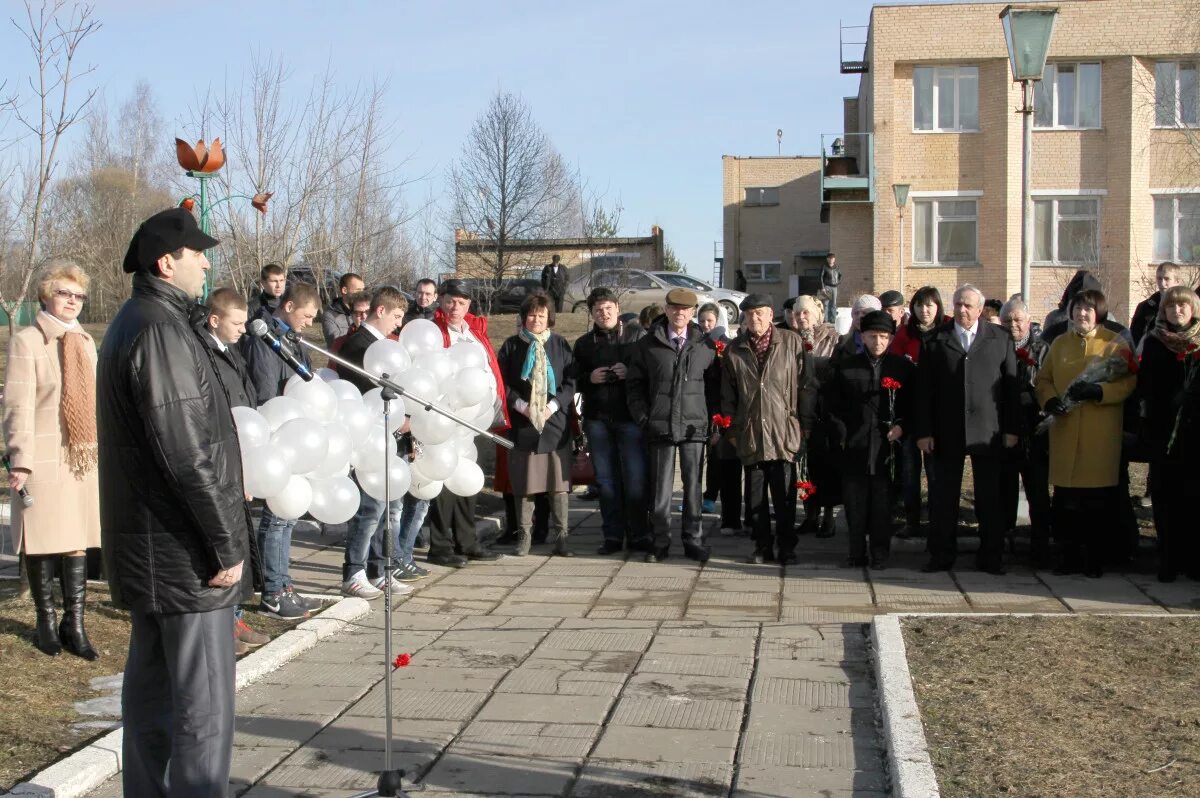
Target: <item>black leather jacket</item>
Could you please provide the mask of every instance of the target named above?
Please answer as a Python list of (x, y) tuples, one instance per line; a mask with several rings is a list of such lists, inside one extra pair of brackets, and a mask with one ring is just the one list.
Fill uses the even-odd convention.
[[(244, 499), (239, 446), (227, 392), (212, 361), (212, 353), (188, 323), (192, 301), (184, 292), (155, 277), (140, 272), (133, 277), (133, 294), (115, 316), (102, 341), (97, 372), (97, 406), (102, 549), (115, 605), (136, 611), (159, 613), (202, 612), (233, 606), (252, 595), (250, 544), (251, 519)], [(210, 588), (206, 582), (219, 571), (245, 561), (241, 584), (222, 589)]]
[(583, 396), (583, 419), (588, 420), (600, 420), (614, 422), (631, 422), (626, 395), (626, 382), (619, 380), (599, 384), (591, 383), (591, 372), (597, 368), (610, 367), (618, 363), (628, 366), (633, 353), (633, 345), (645, 335), (640, 327), (619, 324), (610, 331), (603, 331), (595, 327), (576, 340), (574, 347), (574, 355), (577, 372), (577, 391)]

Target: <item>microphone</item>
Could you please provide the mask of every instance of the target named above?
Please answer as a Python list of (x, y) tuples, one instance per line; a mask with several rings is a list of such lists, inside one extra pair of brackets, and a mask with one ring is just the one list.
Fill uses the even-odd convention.
[[(26, 488), (23, 487), (17, 492), (22, 502), (23, 507), (27, 508), (33, 505), (34, 501), (33, 497), (28, 492)], [(3, 456), (2, 462), (5, 468), (11, 474), (11, 463), (7, 454)]]
[(306, 381), (311, 381), (314, 377), (313, 373), (303, 362), (299, 360), (289, 347), (285, 345), (284, 341), (272, 332), (263, 319), (256, 319), (250, 324), (249, 332), (264, 342), (296, 373)]

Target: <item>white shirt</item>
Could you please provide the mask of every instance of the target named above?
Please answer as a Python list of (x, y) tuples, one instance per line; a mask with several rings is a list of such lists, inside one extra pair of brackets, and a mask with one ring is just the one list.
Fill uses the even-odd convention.
[(368, 323), (363, 323), (361, 326), (366, 328), (374, 335), (377, 340), (381, 340), (385, 338), (385, 335), (374, 327), (374, 326)]
[(78, 320), (73, 320), (69, 322), (62, 320), (46, 311), (39, 311), (39, 315), (51, 320), (61, 327), (67, 330), (72, 330), (78, 326)]
[(978, 318), (970, 328), (963, 328), (956, 320), (955, 325), (955, 329), (959, 339), (965, 351), (969, 351), (971, 345), (978, 332), (979, 321)]
[(219, 350), (223, 353), (227, 350), (227, 345), (223, 342), (214, 334), (210, 332), (210, 336), (214, 341), (217, 345)]

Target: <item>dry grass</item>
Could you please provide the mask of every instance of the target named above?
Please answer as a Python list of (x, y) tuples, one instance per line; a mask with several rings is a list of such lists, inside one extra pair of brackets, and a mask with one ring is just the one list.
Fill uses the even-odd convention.
[(1197, 699), (1196, 675), (1200, 670), (1200, 617), (1151, 618), (1066, 616), (968, 619), (954, 617), (906, 619), (903, 626), (914, 685), (942, 795), (946, 798), (996, 796), (1184, 798), (1200, 794), (1200, 703)]

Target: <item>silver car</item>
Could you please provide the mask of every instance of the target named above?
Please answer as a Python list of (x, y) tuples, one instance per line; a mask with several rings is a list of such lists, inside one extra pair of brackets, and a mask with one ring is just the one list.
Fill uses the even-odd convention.
[(573, 282), (568, 288), (567, 305), (573, 312), (586, 311), (586, 299), (593, 288), (604, 287), (612, 289), (617, 295), (623, 311), (638, 312), (647, 306), (654, 304), (665, 305), (666, 294), (675, 287), (685, 287), (697, 292), (699, 304), (718, 301), (712, 294), (696, 290), (693, 286), (666, 280), (662, 275), (675, 275), (671, 272), (656, 272), (652, 273), (634, 269), (605, 269), (596, 271)]
[(674, 286), (680, 286), (711, 297), (724, 308), (731, 322), (736, 322), (739, 317), (741, 303), (748, 295), (747, 293), (728, 289), (714, 287), (685, 273), (665, 271), (649, 272), (649, 274)]

